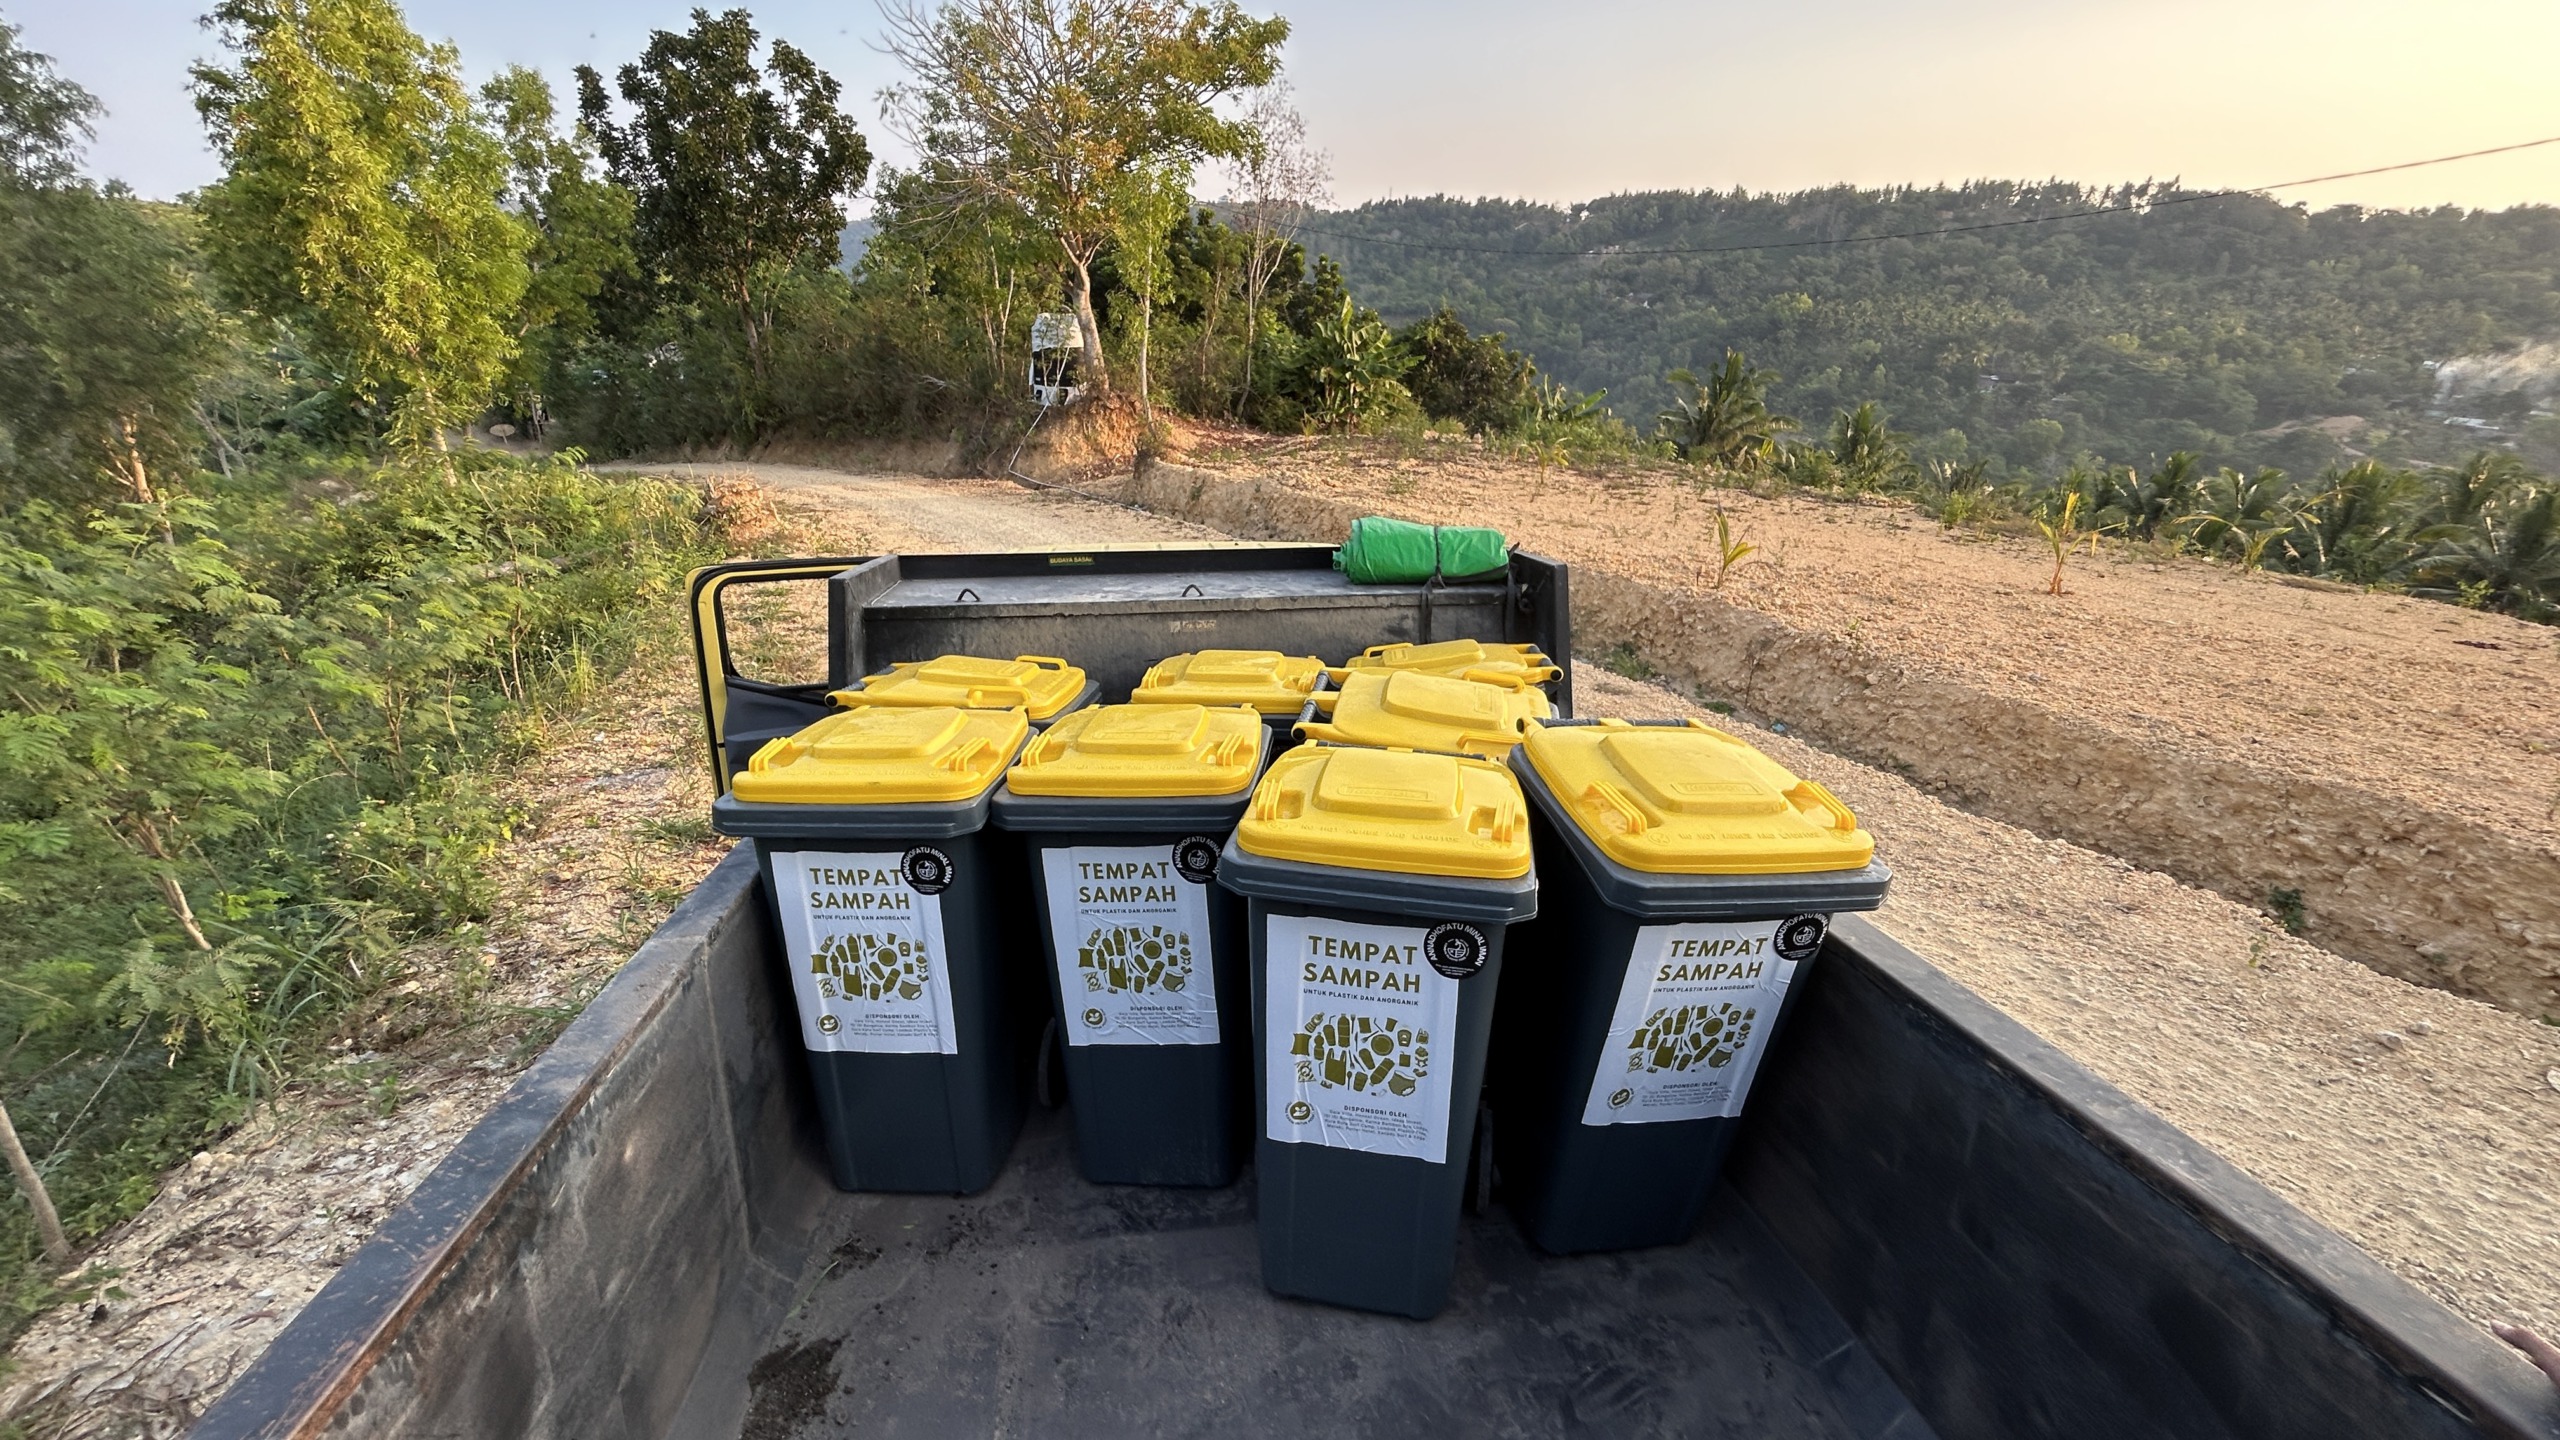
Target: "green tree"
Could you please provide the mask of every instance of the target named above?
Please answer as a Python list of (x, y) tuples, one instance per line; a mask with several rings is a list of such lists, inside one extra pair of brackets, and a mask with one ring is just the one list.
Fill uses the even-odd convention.
[(2462, 465), (2441, 470), (2434, 477), (2436, 492), (2419, 517), (2421, 525), (2432, 531), (2440, 529), (2445, 533), (2426, 535), (2427, 540), (2452, 538), (2477, 526), (2500, 502), (2529, 481), (2530, 473), (2520, 458), (2511, 452), (2485, 450), (2473, 453)]
[(43, 187), (64, 184), (75, 175), (82, 141), (92, 136), (92, 122), (101, 109), (93, 95), (55, 71), (49, 57), (23, 48), (19, 28), (0, 20), (0, 186)]
[(2226, 555), (2238, 561), (2244, 571), (2258, 568), (2269, 546), (2303, 522), (2306, 506), (2283, 471), (2265, 467), (2251, 474), (2226, 467), (2202, 483), (2199, 508), (2185, 519), (2198, 546), (2209, 553)]
[(1336, 316), (1317, 327), (1300, 353), (1301, 387), (1308, 393), (1308, 416), (1315, 428), (1340, 432), (1357, 430), (1406, 394), (1398, 380), (1408, 362), (1375, 312), (1360, 309), (1346, 296)]
[(1164, 288), (1171, 265), (1167, 247), (1172, 231), (1189, 211), (1188, 172), (1182, 167), (1150, 164), (1138, 166), (1120, 177), (1112, 203), (1114, 245), (1119, 278), (1139, 303), (1137, 385), (1142, 410), (1152, 419), (1153, 394), (1150, 367), (1150, 344), (1156, 303)]
[(950, 209), (995, 205), (1021, 212), (1054, 240), (1084, 341), (1086, 384), (1098, 395), (1111, 389), (1093, 301), (1093, 261), (1114, 234), (1113, 204), (1125, 175), (1147, 166), (1185, 166), (1246, 153), (1254, 138), (1250, 125), (1218, 114), (1218, 99), (1272, 81), (1289, 27), (1284, 19), (1252, 20), (1230, 0), (1207, 6), (1172, 0), (953, 0), (930, 12), (913, 2), (891, 12), (889, 48), (911, 77), (884, 95), (892, 120), (925, 158), (921, 168)]
[(2422, 485), (2416, 475), (2367, 459), (2331, 472), (2322, 478), (2323, 489), (2314, 516), (2303, 528), (2310, 568), (2320, 573), (2334, 573), (2361, 584), (2381, 579), (2407, 551), (2410, 532), (2417, 528), (2416, 502)]
[(528, 282), (514, 326), (521, 347), (508, 379), (513, 409), (538, 427), (549, 377), (597, 327), (596, 302), (608, 285), (636, 280), (638, 272), (632, 245), (633, 200), (630, 192), (594, 173), (595, 150), (584, 133), (559, 134), (552, 90), (537, 71), (512, 65), (483, 86), (480, 96), (509, 159), (508, 207), (534, 227), (535, 238), (528, 255)]
[(1836, 415), (1825, 449), (1844, 482), (1852, 489), (1875, 489), (1892, 482), (1905, 472), (1910, 464), (1906, 437), (1890, 429), (1883, 411), (1874, 401), (1868, 401)]
[(1751, 367), (1740, 350), (1728, 348), (1719, 366), (1703, 379), (1686, 369), (1671, 370), (1666, 379), (1676, 392), (1673, 407), (1657, 417), (1658, 430), (1687, 459), (1733, 469), (1761, 463), (1771, 454), (1780, 435), (1796, 426), (1791, 418), (1771, 412), (1766, 401), (1767, 388), (1777, 377)]
[(779, 276), (804, 263), (837, 265), (844, 218), (839, 202), (862, 187), (872, 163), (868, 143), (837, 106), (841, 86), (802, 51), (777, 38), (760, 71), (754, 56), (759, 37), (748, 12), (695, 10), (688, 33), (653, 32), (640, 58), (617, 71), (616, 91), (634, 112), (628, 124), (616, 124), (601, 76), (589, 66), (577, 68), (581, 113), (615, 180), (635, 196), (635, 237), (641, 263), (701, 299), (733, 309), (756, 381), (768, 382), (772, 298)]
[(2411, 593), (2470, 604), (2485, 604), (2532, 619), (2550, 619), (2560, 608), (2560, 488), (2549, 488), (2485, 515), (2473, 532), (2444, 542), (2417, 567), (2422, 581)]
[(237, 64), (195, 68), (197, 103), (227, 173), (200, 196), (208, 255), (232, 294), (255, 313), (304, 328), (344, 371), (359, 395), (391, 405), (393, 440), (406, 448), (444, 447), (446, 427), (468, 419), (494, 395), (517, 348), (512, 326), (527, 285), (532, 228), (504, 207), (508, 156), (475, 112), (452, 46), (424, 44), (387, 0), (221, 0), (211, 18)]
[(1460, 423), (1477, 434), (1499, 429), (1513, 421), (1528, 398), (1536, 369), (1525, 356), (1509, 348), (1501, 332), (1473, 336), (1451, 307), (1445, 304), (1396, 334), (1397, 342), (1413, 362), (1403, 381), (1426, 416)]
[(83, 508), (111, 485), (142, 504), (157, 499), (155, 477), (186, 466), (202, 441), (193, 416), (194, 399), (219, 350), (219, 324), (194, 283), (181, 215), (78, 180), (73, 163), (95, 103), (78, 86), (53, 74), (48, 60), (17, 47), (14, 30), (0, 24), (0, 203), (0, 499), (24, 500), (41, 494)]

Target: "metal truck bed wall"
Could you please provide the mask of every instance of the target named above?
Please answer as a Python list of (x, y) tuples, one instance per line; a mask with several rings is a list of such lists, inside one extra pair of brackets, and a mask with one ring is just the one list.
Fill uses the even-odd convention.
[[(2560, 1403), (2521, 1361), (1865, 923), (1844, 918), (1814, 969), (1789, 1043), (1764, 1072), (1709, 1232), (1689, 1248), (1596, 1259), (1601, 1312), (1522, 1361), (1574, 1377), (1566, 1387), (1470, 1396), (1427, 1367), (1467, 1348), (1469, 1316), (1499, 1326), (1511, 1299), (1485, 1283), (1435, 1325), (1358, 1317), (1391, 1329), (1375, 1362), (1324, 1348), (1351, 1321), (1275, 1299), (1285, 1375), (1369, 1366), (1415, 1434), (1476, 1432), (1474, 1403), (1521, 1430), (1976, 1437), (2560, 1436)], [(980, 1350), (898, 1348), (965, 1335), (979, 1303), (995, 1325), (1021, 1297), (984, 1273), (1006, 1228), (1046, 1247), (1109, 1207), (1137, 1249), (1089, 1314), (1142, 1294), (1173, 1334), (1193, 1299), (1164, 1289), (1185, 1246), (1217, 1247), (1243, 1192), (1038, 1202), (1042, 1133), (1027, 1135), (1010, 1180), (981, 1202), (842, 1196), (824, 1178), (769, 931), (743, 851), (725, 861), (195, 1429), (201, 1440), (312, 1435), (441, 1437), (736, 1435), (750, 1405), (824, 1403), (836, 1379), (790, 1335), (859, 1324), (840, 1368), (859, 1419), (926, 1385), (960, 1416), (975, 1392), (1035, 1405), (1081, 1373), (1147, 1360), (1108, 1331), (1078, 1331), (1073, 1310), (1040, 1314), (1050, 1369)], [(1152, 1413), (1204, 1434), (1310, 1433), (1305, 1417), (1260, 1410), (1253, 1387), (1205, 1365)], [(1627, 1396), (1733, 1386), (1716, 1423), (1633, 1425), (1607, 1407)], [(987, 1297), (900, 1287), (886, 1237), (922, 1234), (914, 1263), (966, 1258)], [(1750, 1306), (1764, 1323), (1727, 1327), (1752, 1364), (1655, 1341)], [(1663, 1297), (1679, 1276), (1732, 1286), (1733, 1309), (1685, 1315)], [(1763, 1402), (1805, 1390), (1841, 1422), (1825, 1430)], [(1494, 1253), (1478, 1269), (1515, 1286), (1550, 1283)], [(1584, 1349), (1600, 1333), (1652, 1338), (1644, 1349)], [(1312, 1432), (1376, 1428), (1374, 1408)], [(1499, 1238), (1498, 1213), (1471, 1233)]]
[[(692, 578), (691, 609), (715, 771), (724, 778), (767, 739), (799, 729), (825, 713), (825, 693), (896, 663), (949, 653), (1060, 656), (1084, 667), (1101, 685), (1105, 704), (1123, 700), (1151, 664), (1173, 654), (1206, 648), (1265, 649), (1319, 656), (1334, 664), (1376, 643), (1462, 639), (1530, 643), (1569, 663), (1571, 644), (1566, 566), (1516, 551), (1505, 575), (1483, 582), (1355, 585), (1332, 567), (1333, 546), (1226, 544), (1113, 547), (1058, 552), (910, 555), (740, 562), (706, 568)], [(778, 685), (742, 675), (726, 641), (722, 596), (736, 586), (821, 580), (828, 585), (827, 683)], [(1561, 714), (1572, 714), (1570, 663), (1552, 689)]]

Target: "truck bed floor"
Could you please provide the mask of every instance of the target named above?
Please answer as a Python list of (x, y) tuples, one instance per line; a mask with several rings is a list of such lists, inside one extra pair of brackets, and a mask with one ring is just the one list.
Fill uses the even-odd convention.
[(754, 1368), (745, 1440), (809, 1440), (837, 1436), (1134, 1436), (1535, 1435), (1839, 1437), (1843, 1440), (1921, 1440), (1930, 1430), (1740, 1201), (1724, 1191), (1697, 1239), (1681, 1248), (1562, 1259), (1535, 1254), (1500, 1210), (1467, 1221), (1450, 1308), (1427, 1324), (1272, 1297), (1259, 1282), (1250, 1179), (1220, 1192), (1089, 1186), (1076, 1175), (1064, 1113), (1035, 1113), (997, 1186), (977, 1198), (840, 1195), (795, 1306)]

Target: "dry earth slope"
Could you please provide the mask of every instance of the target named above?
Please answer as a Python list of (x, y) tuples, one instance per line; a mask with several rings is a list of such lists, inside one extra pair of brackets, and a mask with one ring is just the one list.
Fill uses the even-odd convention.
[[(1378, 451), (1294, 441), (1219, 468), (1154, 464), (1104, 487), (1116, 497), (1246, 536), (1337, 539), (1360, 513), (1504, 526), (1524, 545), (1572, 563), (1576, 631), (1588, 648), (1624, 643), (1665, 678), (1782, 718), (1834, 750), (1906, 775), (1976, 811), (2131, 860), (2253, 905), (2297, 910), (2309, 938), (2390, 974), (2560, 1020), (2560, 630), (2418, 599), (2314, 589), (2148, 552), (2076, 561), (2063, 597), (2044, 593), (2050, 560), (2024, 543), (1955, 536), (1901, 508), (1699, 490), (1669, 478), (1605, 481), (1468, 458), (1422, 461)], [(1718, 511), (1761, 551), (1716, 583), (1711, 526)]]

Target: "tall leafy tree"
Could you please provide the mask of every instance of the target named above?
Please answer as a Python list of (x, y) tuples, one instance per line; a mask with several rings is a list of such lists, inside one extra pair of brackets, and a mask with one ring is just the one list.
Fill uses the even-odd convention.
[(481, 97), (491, 123), (506, 148), (509, 170), (506, 204), (535, 229), (528, 257), (529, 281), (514, 325), (521, 348), (509, 375), (510, 400), (518, 413), (539, 424), (548, 376), (597, 326), (596, 303), (608, 285), (637, 278), (637, 266), (632, 244), (634, 201), (629, 191), (596, 173), (594, 146), (582, 128), (560, 133), (552, 90), (537, 71), (511, 65), (482, 87)]
[(1109, 393), (1110, 380), (1093, 303), (1092, 263), (1115, 233), (1114, 202), (1131, 173), (1149, 166), (1184, 166), (1246, 154), (1255, 139), (1250, 125), (1218, 114), (1216, 100), (1272, 81), (1289, 23), (1248, 17), (1230, 0), (1202, 6), (1173, 0), (952, 0), (931, 12), (911, 2), (890, 14), (889, 50), (910, 70), (910, 80), (886, 93), (890, 115), (925, 159), (922, 167), (952, 207), (998, 206), (1023, 212), (1055, 242), (1084, 342), (1084, 379), (1094, 394)]
[(23, 48), (19, 28), (0, 20), (0, 183), (21, 188), (60, 185), (75, 176), (81, 143), (92, 135), (92, 124), (100, 109), (94, 95), (56, 72), (49, 57)]
[(77, 176), (77, 157), (96, 103), (77, 85), (55, 74), (46, 58), (19, 47), (14, 30), (0, 25), (0, 497), (19, 501), (43, 494), (83, 507), (109, 486), (144, 504), (157, 499), (156, 478), (185, 465), (201, 440), (193, 419), (193, 399), (218, 349), (218, 323), (193, 282), (180, 216), (112, 189), (103, 193)]
[(518, 346), (512, 324), (527, 286), (532, 227), (505, 207), (509, 156), (475, 111), (451, 46), (423, 43), (388, 0), (221, 0), (211, 18), (237, 63), (195, 69), (197, 103), (228, 172), (201, 197), (208, 256), (237, 298), (255, 312), (302, 327), (345, 372), (360, 395), (391, 406), (393, 439), (405, 447), (443, 446), (446, 427), (467, 419), (494, 395)]
[(695, 10), (688, 33), (653, 32), (639, 60), (618, 70), (615, 90), (634, 112), (628, 123), (617, 123), (601, 76), (590, 67), (578, 67), (581, 114), (615, 177), (636, 198), (635, 235), (641, 262), (704, 300), (734, 309), (755, 375), (768, 378), (771, 279), (803, 262), (836, 265), (844, 216), (839, 202), (859, 189), (869, 174), (871, 154), (857, 127), (837, 109), (840, 85), (797, 48), (777, 38), (760, 70), (754, 56), (759, 37), (748, 12)]
[(1488, 432), (1511, 422), (1527, 399), (1536, 369), (1526, 357), (1509, 348), (1500, 332), (1474, 336), (1446, 303), (1397, 334), (1397, 341), (1413, 362), (1403, 381), (1426, 416), (1459, 422), (1473, 432)]
[(1189, 211), (1188, 172), (1178, 167), (1148, 165), (1124, 175), (1113, 204), (1115, 245), (1121, 282), (1138, 302), (1138, 390), (1142, 409), (1152, 418), (1151, 340), (1155, 305), (1165, 289), (1171, 265), (1167, 247), (1171, 232)]

